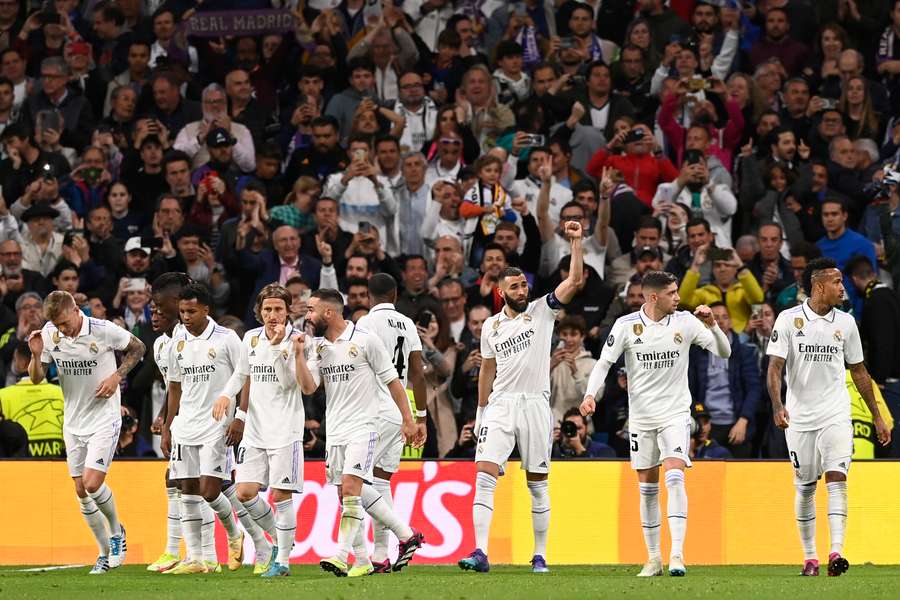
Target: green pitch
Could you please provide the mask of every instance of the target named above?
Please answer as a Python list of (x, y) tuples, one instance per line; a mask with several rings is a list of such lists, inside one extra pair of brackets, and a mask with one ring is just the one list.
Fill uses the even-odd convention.
[(253, 576), (247, 567), (236, 573), (184, 576), (167, 576), (146, 572), (143, 566), (125, 566), (102, 576), (87, 576), (88, 567), (44, 572), (21, 572), (15, 567), (0, 567), (0, 598), (90, 598), (94, 600), (111, 598), (146, 599), (177, 598), (228, 600), (249, 600), (266, 597), (365, 600), (430, 600), (434, 599), (495, 600), (534, 598), (573, 598), (584, 600), (597, 598), (684, 599), (713, 598), (717, 600), (750, 598), (798, 600), (804, 598), (819, 600), (862, 598), (867, 600), (900, 598), (900, 566), (851, 566), (850, 572), (839, 578), (800, 578), (798, 566), (766, 567), (690, 567), (686, 578), (663, 577), (640, 580), (634, 577), (638, 567), (614, 567), (552, 566), (551, 574), (533, 575), (527, 567), (496, 567), (488, 574), (465, 573), (451, 566), (412, 566), (403, 573), (355, 579), (338, 578), (320, 571), (317, 566), (292, 566), (292, 577), (273, 580), (262, 580)]

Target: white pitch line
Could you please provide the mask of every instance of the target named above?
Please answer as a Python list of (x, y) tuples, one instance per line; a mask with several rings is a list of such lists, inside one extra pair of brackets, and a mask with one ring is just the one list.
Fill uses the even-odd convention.
[(59, 570), (85, 567), (88, 565), (78, 564), (74, 564), (70, 565), (64, 565), (50, 566), (11, 570), (11, 572), (41, 572)]

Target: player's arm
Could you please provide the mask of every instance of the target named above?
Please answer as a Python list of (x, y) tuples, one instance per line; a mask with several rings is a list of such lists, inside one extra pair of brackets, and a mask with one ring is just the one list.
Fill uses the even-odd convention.
[(427, 399), (427, 389), (425, 378), (423, 360), (421, 351), (411, 351), (409, 355), (409, 367), (408, 376), (413, 392), (416, 409), (417, 413), (415, 417), (417, 432), (417, 441), (421, 441), (418, 447), (424, 444), (427, 433), (426, 423)]
[(320, 382), (318, 375), (318, 370), (317, 361), (313, 360), (314, 364), (311, 370), (305, 356), (305, 336), (301, 335), (296, 338), (293, 343), (294, 345), (296, 378), (303, 394), (307, 395), (311, 395), (315, 393), (319, 386)]
[(872, 415), (879, 440), (883, 446), (887, 446), (891, 440), (891, 431), (888, 427), (881, 414), (879, 408), (872, 386), (872, 380), (863, 362), (848, 365), (852, 379), (857, 389), (860, 393)]
[(117, 370), (108, 377), (101, 381), (95, 391), (95, 395), (100, 398), (107, 398), (114, 394), (121, 382), (134, 367), (143, 359), (146, 349), (145, 345), (139, 338), (129, 333), (130, 337), (124, 348), (124, 356)]
[[(246, 351), (246, 345), (242, 342), (234, 349), (237, 354), (234, 364), (234, 369), (219, 396), (214, 403), (213, 410), (213, 418), (218, 421), (224, 417), (231, 403), (231, 399), (238, 397), (248, 382), (249, 374), (249, 357)], [(241, 407), (245, 411), (247, 407)], [(246, 412), (242, 415), (246, 418)]]
[[(484, 409), (487, 405), (496, 375), (496, 360), (493, 356), (489, 358), (483, 356), (479, 371), (478, 390), (478, 404), (476, 412), (476, 433), (478, 429)], [(485, 336), (481, 336), (483, 341)], [(483, 342), (482, 348), (485, 346)]]
[(789, 422), (789, 416), (782, 402), (781, 395), (785, 359), (778, 356), (770, 356), (770, 359), (767, 372), (767, 386), (773, 409), (773, 416), (776, 426), (782, 429), (787, 429)]
[(36, 385), (41, 383), (44, 379), (50, 364), (49, 358), (49, 354), (45, 353), (41, 329), (30, 333), (28, 339), (28, 344), (32, 354), (28, 367), (28, 373), (32, 383)]
[(420, 439), (416, 425), (410, 410), (408, 398), (405, 389), (400, 381), (399, 376), (386, 384), (391, 395), (392, 399), (400, 411), (402, 419), (402, 433), (407, 443), (415, 447), (421, 447), (424, 443), (424, 438)]
[(226, 435), (226, 444), (230, 446), (238, 446), (242, 440), (247, 413), (249, 406), (249, 396), (250, 382), (247, 378), (238, 396), (238, 404), (235, 417), (229, 425)]
[(173, 381), (169, 381), (167, 396), (167, 412), (161, 436), (161, 450), (165, 458), (169, 459), (171, 450), (171, 426), (173, 421), (179, 410), (182, 389), (180, 381)]
[(729, 358), (731, 355), (731, 347), (727, 335), (721, 330), (712, 314), (711, 309), (705, 305), (699, 305), (694, 312), (694, 316), (705, 326), (706, 330), (701, 330), (699, 337), (700, 341), (699, 345), (708, 349), (721, 358)]
[(618, 361), (625, 349), (625, 336), (621, 334), (623, 327), (616, 320), (607, 338), (600, 357), (593, 367), (587, 383), (583, 400), (580, 407), (581, 414), (586, 417), (594, 413), (596, 409), (596, 397), (603, 394), (605, 387), (605, 382), (610, 368)]
[(570, 240), (570, 261), (568, 277), (557, 286), (553, 294), (558, 301), (564, 305), (571, 301), (577, 292), (577, 286), (581, 281), (583, 274), (583, 262), (582, 231), (580, 222), (570, 221), (564, 224), (564, 233)]

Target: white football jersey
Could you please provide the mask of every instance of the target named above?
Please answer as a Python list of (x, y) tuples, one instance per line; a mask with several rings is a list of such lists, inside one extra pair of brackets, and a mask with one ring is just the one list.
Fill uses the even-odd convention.
[(343, 445), (377, 430), (375, 422), (379, 409), (378, 393), (374, 394), (379, 382), (385, 385), (398, 378), (397, 372), (390, 360), (390, 356), (378, 337), (349, 322), (344, 331), (333, 343), (323, 336), (314, 338), (307, 357), (308, 367), (316, 384), (324, 383), (326, 399), (326, 422), (328, 446)]
[[(153, 342), (153, 355), (155, 363), (163, 378), (163, 381), (167, 384), (168, 380), (167, 376), (169, 364), (169, 345), (172, 339), (167, 333), (163, 333)], [(173, 329), (173, 336), (177, 335), (179, 330), (183, 326), (178, 322)]]
[(481, 353), (483, 358), (494, 358), (496, 362), (496, 376), (493, 383), (491, 395), (500, 394), (545, 394), (549, 401), (550, 387), (549, 371), (552, 338), (556, 317), (561, 307), (551, 293), (529, 303), (526, 311), (511, 318), (506, 314), (505, 307), (498, 313), (488, 318), (483, 325), (481, 339)]
[[(408, 380), (409, 354), (414, 351), (422, 352), (422, 346), (415, 323), (406, 316), (396, 310), (392, 303), (382, 303), (373, 307), (368, 314), (359, 319), (357, 325), (362, 328), (375, 334), (381, 341), (390, 354), (394, 365), (403, 386), (407, 388)], [(402, 416), (385, 385), (379, 381), (379, 417), (388, 422), (402, 425)]]
[(109, 429), (109, 425), (121, 421), (121, 394), (119, 388), (107, 399), (98, 399), (95, 393), (101, 382), (117, 370), (115, 351), (125, 350), (133, 335), (111, 322), (82, 315), (82, 327), (75, 338), (65, 337), (51, 322), (47, 322), (41, 330), (43, 349), (41, 356), (41, 363), (55, 363), (64, 397), (63, 429), (66, 434), (86, 435)]
[(291, 325), (287, 325), (284, 339), (277, 345), (271, 344), (263, 326), (246, 332), (241, 347), (241, 354), (233, 374), (222, 394), (234, 397), (239, 393), (246, 378), (250, 378), (249, 405), (242, 443), (254, 448), (269, 449), (281, 448), (303, 439), (305, 415), (301, 391), (296, 379), (295, 356), (293, 349), (293, 338), (303, 334)]
[(800, 305), (783, 311), (776, 320), (766, 353), (786, 360), (787, 391), (785, 405), (789, 415), (790, 429), (798, 431), (817, 430), (835, 421), (851, 419), (850, 399), (845, 381), (845, 364), (856, 364), (863, 361), (863, 352), (856, 322), (852, 316), (842, 310), (834, 309), (824, 316), (820, 316), (809, 307), (808, 300)]
[[(628, 386), (629, 412), (629, 427), (638, 430), (649, 430), (661, 427), (678, 415), (689, 415), (692, 402), (688, 384), (689, 349), (692, 343), (708, 350), (715, 346), (715, 338), (711, 330), (688, 311), (677, 311), (656, 322), (650, 319), (642, 308), (638, 311), (616, 319), (601, 353), (601, 358), (614, 365), (624, 351)], [(597, 390), (587, 390), (591, 394)]]
[(174, 437), (181, 445), (200, 445), (213, 441), (224, 435), (233, 411), (229, 410), (229, 417), (217, 422), (212, 415), (213, 404), (236, 368), (241, 353), (241, 343), (235, 331), (218, 325), (212, 318), (208, 318), (207, 328), (196, 338), (184, 327), (174, 334), (169, 346), (168, 381), (181, 383), (181, 397), (178, 415), (174, 419), (171, 429)]

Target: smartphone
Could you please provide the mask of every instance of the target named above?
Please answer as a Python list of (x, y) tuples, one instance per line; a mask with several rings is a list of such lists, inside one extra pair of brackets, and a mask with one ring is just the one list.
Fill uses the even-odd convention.
[(422, 328), (427, 329), (431, 323), (431, 322), (434, 317), (433, 313), (431, 311), (425, 310), (417, 316), (416, 324)]
[(751, 307), (751, 320), (761, 319), (762, 315), (763, 305), (761, 304), (752, 304)]
[(576, 44), (574, 38), (570, 37), (562, 37), (560, 39), (559, 50), (563, 50), (575, 48)]
[(367, 149), (358, 148), (353, 151), (352, 156), (353, 160), (362, 162), (366, 160), (368, 155)]
[(373, 227), (368, 221), (360, 221), (358, 227), (358, 232), (367, 234), (372, 231)]
[(61, 121), (60, 114), (54, 110), (46, 110), (44, 111), (40, 111), (37, 116), (38, 124), (38, 129), (42, 132), (53, 130), (60, 133), (61, 125)]
[(147, 284), (147, 280), (144, 278), (129, 278), (127, 284), (125, 291), (145, 291)]
[(726, 249), (719, 248), (715, 246), (710, 246), (708, 253), (708, 257), (709, 261), (713, 262), (718, 261), (727, 261), (731, 259), (731, 251)]
[(541, 147), (545, 145), (545, 136), (541, 134), (526, 134), (526, 136), (522, 143), (522, 147)]
[(688, 85), (689, 89), (692, 93), (695, 93), (709, 89), (709, 83), (706, 79), (700, 78), (693, 78), (688, 81)]

